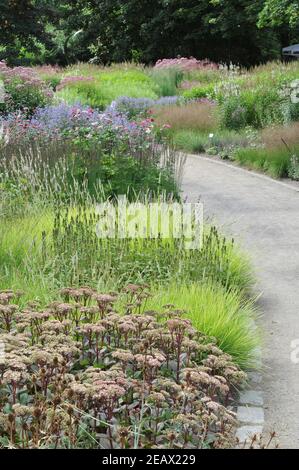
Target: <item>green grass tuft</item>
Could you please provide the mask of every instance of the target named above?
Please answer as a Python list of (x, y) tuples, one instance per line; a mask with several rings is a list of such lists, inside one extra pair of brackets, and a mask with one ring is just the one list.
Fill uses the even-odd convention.
[(275, 178), (285, 177), (288, 176), (288, 170), (290, 162), (290, 154), (288, 150), (283, 148), (277, 149), (254, 149), (244, 148), (236, 151), (234, 155), (234, 159), (241, 164), (251, 169), (255, 170), (259, 170), (264, 172)]
[(180, 285), (172, 284), (166, 289), (158, 289), (158, 291), (149, 302), (147, 308), (159, 311), (165, 305), (170, 303), (176, 306), (177, 308), (186, 310), (186, 317), (192, 321), (192, 324), (202, 332), (216, 338), (219, 346), (225, 352), (231, 355), (236, 363), (244, 369), (256, 368), (257, 361), (256, 350), (260, 345), (261, 337), (254, 323), (256, 316), (256, 312), (252, 302), (248, 301), (244, 301), (240, 293), (235, 290), (228, 291), (224, 288), (211, 283), (201, 284), (190, 283)]
[(208, 145), (209, 137), (205, 134), (203, 134), (196, 131), (188, 130), (180, 130), (173, 133), (173, 143), (178, 150), (183, 150), (192, 153), (204, 153)]

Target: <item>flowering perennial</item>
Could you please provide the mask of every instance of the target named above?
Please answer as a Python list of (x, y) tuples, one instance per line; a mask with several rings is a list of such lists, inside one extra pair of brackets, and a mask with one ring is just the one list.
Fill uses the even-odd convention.
[(7, 117), (0, 119), (0, 124), (3, 130), (3, 136), (6, 144), (13, 140), (13, 142), (36, 139), (54, 139), (66, 137), (75, 138), (79, 136), (83, 136), (89, 139), (95, 138), (99, 138), (108, 132), (112, 132), (115, 138), (132, 142), (137, 139), (141, 142), (149, 139), (153, 132), (153, 122), (151, 118), (146, 118), (140, 121), (130, 121), (126, 115), (118, 111), (115, 107), (111, 106), (105, 112), (101, 113), (89, 107), (83, 106), (80, 104), (68, 105), (64, 103), (59, 104), (36, 109), (32, 117), (27, 117), (19, 113), (12, 113)]
[(35, 71), (31, 68), (23, 67), (18, 67), (10, 68), (2, 61), (0, 64), (0, 77), (4, 83), (4, 93), (3, 102), (0, 103), (0, 112), (7, 114), (21, 109), (25, 115), (31, 115), (37, 107), (44, 106), (51, 102), (53, 95), (52, 91), (47, 86), (39, 77)]
[[(44, 447), (63, 448), (93, 447), (98, 448), (187, 448), (226, 447), (230, 445), (236, 415), (226, 407), (230, 403), (233, 388), (239, 386), (246, 376), (234, 365), (230, 357), (218, 348), (213, 338), (208, 338), (194, 329), (189, 321), (182, 318), (183, 312), (167, 304), (163, 312), (145, 311), (145, 302), (149, 295), (148, 287), (129, 284), (121, 293), (99, 294), (90, 287), (66, 288), (61, 291), (62, 299), (52, 303), (44, 310), (34, 301), (21, 311), (15, 303), (23, 293), (8, 290), (0, 293), (0, 339), (5, 347), (4, 358), (0, 365), (0, 444), (5, 447), (30, 448)], [(121, 307), (121, 314), (117, 313), (117, 307)]]
[(148, 98), (139, 98), (121, 97), (111, 103), (111, 104), (106, 111), (111, 112), (116, 112), (125, 114), (130, 119), (142, 116), (146, 117), (150, 113), (151, 108), (156, 107), (169, 106), (173, 105), (178, 104), (183, 101), (181, 97), (177, 96), (172, 96), (168, 97), (162, 97), (156, 100)]
[(157, 69), (162, 69), (174, 67), (181, 69), (185, 71), (195, 70), (208, 69), (216, 70), (220, 67), (218, 64), (211, 62), (207, 59), (202, 60), (198, 60), (192, 57), (188, 58), (182, 57), (178, 57), (174, 59), (161, 59), (156, 62), (155, 67)]

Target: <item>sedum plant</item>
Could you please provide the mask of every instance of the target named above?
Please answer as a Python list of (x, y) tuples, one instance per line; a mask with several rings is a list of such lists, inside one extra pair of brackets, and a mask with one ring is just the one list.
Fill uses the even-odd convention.
[[(232, 362), (231, 357), (221, 351), (213, 338), (205, 336), (192, 327), (191, 322), (182, 318), (183, 312), (168, 304), (161, 312), (145, 310), (149, 294), (147, 286), (130, 284), (120, 293), (101, 294), (88, 287), (66, 288), (61, 291), (62, 299), (52, 303), (45, 309), (40, 309), (37, 303), (30, 303), (21, 311), (14, 305), (22, 293), (8, 290), (0, 293), (0, 336), (5, 352), (0, 368), (0, 443), (2, 447), (27, 448), (221, 448), (229, 447), (233, 441), (235, 416), (230, 407), (234, 390), (245, 380), (245, 374)], [(116, 312), (116, 306), (122, 309)]]

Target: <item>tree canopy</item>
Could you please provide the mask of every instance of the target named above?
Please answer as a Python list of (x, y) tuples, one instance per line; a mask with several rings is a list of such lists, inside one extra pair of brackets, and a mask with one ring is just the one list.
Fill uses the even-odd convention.
[(22, 62), (39, 63), (56, 63), (66, 64), (80, 60), (107, 63), (128, 60), (138, 60), (149, 64), (160, 58), (181, 55), (249, 65), (280, 57), (281, 47), (287, 45), (289, 40), (299, 38), (299, 21), (298, 2), (293, 0), (114, 0), (72, 0), (72, 2), (57, 0), (0, 0), (0, 59), (5, 59), (12, 63)]
[(299, 24), (299, 6), (298, 1), (290, 0), (267, 0), (264, 2), (264, 6), (261, 12), (260, 12), (258, 24), (261, 27), (268, 25), (273, 26), (281, 26), (287, 24), (293, 29), (298, 28)]

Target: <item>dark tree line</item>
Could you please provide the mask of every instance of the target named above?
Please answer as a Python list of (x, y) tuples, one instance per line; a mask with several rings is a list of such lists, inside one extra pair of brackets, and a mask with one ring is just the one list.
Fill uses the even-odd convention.
[(151, 63), (162, 57), (191, 56), (200, 58), (251, 65), (280, 57), (281, 47), (293, 42), (299, 42), (299, 10), (298, 1), (292, 0), (101, 0), (74, 0), (70, 2), (62, 0), (0, 0), (0, 59), (5, 59), (11, 63), (55, 63), (66, 64), (80, 60), (106, 63), (133, 60)]

